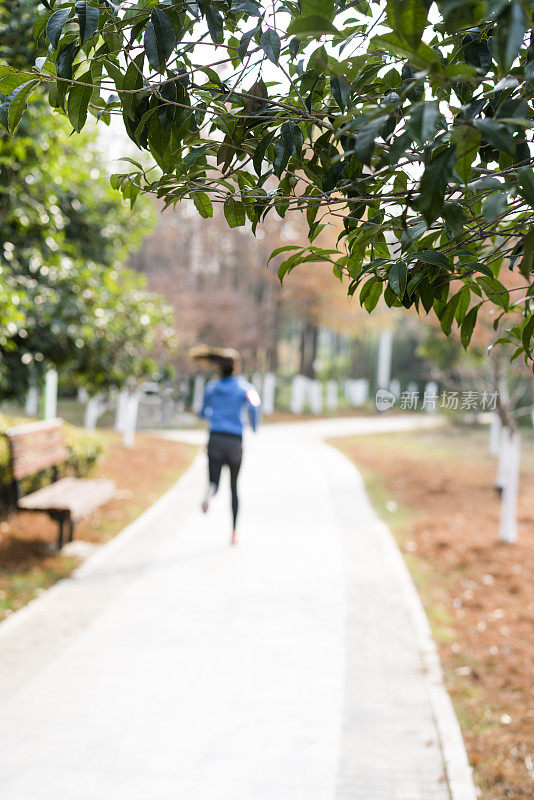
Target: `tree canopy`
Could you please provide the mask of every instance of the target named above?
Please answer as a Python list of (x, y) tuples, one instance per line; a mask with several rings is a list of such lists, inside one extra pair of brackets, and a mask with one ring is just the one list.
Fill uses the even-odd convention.
[[(48, 42), (48, 55), (38, 59), (33, 71), (0, 66), (0, 90), (7, 97), (0, 107), (0, 119), (9, 130), (15, 130), (28, 100), (40, 84), (47, 87), (50, 105), (66, 114), (76, 132), (84, 129), (89, 113), (108, 123), (112, 114), (120, 115), (129, 138), (156, 161), (152, 169), (131, 161), (129, 173), (113, 176), (112, 182), (133, 202), (139, 192), (152, 193), (169, 205), (189, 196), (202, 216), (212, 216), (214, 202), (222, 203), (230, 227), (251, 223), (253, 230), (269, 214), (297, 210), (306, 215), (310, 240), (305, 247), (290, 246), (279, 270), (281, 278), (299, 264), (320, 260), (331, 261), (334, 273), (370, 312), (382, 298), (386, 304), (436, 314), (446, 335), (456, 323), (467, 347), (482, 305), (494, 307), (496, 341), (515, 344), (514, 356), (531, 360), (534, 325), (534, 179), (532, 147), (534, 80), (533, 0), (306, 0), (265, 3), (249, 0), (184, 1), (128, 0), (116, 6), (111, 0), (77, 1), (45, 0), (35, 7), (34, 37)], [(319, 248), (315, 237), (333, 221), (341, 230), (336, 248)]]
[[(94, 131), (84, 131), (76, 141), (70, 135), (71, 126), (65, 119), (52, 119), (41, 97), (27, 111), (14, 136), (0, 135), (0, 397), (22, 394), (51, 365), (69, 370), (72, 381), (92, 392), (111, 386), (120, 386), (130, 377), (150, 373), (154, 365), (146, 363), (149, 350), (160, 335), (167, 335), (168, 316), (160, 299), (145, 290), (143, 278), (120, 267), (130, 249), (138, 244), (150, 226), (151, 206), (146, 202), (134, 217), (108, 182)], [(1, 52), (11, 55), (27, 33), (31, 3), (0, 3), (0, 18), (8, 19), (10, 35), (2, 40)], [(27, 63), (28, 53), (21, 49), (16, 55), (19, 64)]]

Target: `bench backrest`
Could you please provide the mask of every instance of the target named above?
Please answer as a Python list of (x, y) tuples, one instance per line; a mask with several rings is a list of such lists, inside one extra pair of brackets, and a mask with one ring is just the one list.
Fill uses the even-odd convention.
[(16, 481), (36, 473), (44, 469), (64, 462), (68, 457), (68, 451), (65, 445), (63, 423), (61, 419), (54, 419), (41, 422), (28, 423), (13, 427), (6, 431), (11, 453), (13, 476)]

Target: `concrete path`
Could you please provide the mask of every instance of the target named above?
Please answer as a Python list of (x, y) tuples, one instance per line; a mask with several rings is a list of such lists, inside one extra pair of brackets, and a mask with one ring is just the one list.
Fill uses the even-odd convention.
[[(241, 482), (242, 510), (239, 547), (229, 547), (229, 500), (225, 483), (205, 518), (197, 510), (205, 478), (204, 458), (147, 514), (89, 560), (73, 579), (65, 581), (0, 626), (0, 796), (6, 800), (449, 800), (473, 800), (474, 794), (458, 729), (440, 679), (439, 668), (421, 609), (393, 540), (368, 503), (357, 471), (344, 457), (321, 441), (321, 435), (355, 430), (353, 421), (329, 421), (303, 426), (266, 426), (257, 437), (249, 437)], [(366, 432), (378, 423), (358, 420), (359, 432)], [(395, 427), (394, 418), (384, 418), (379, 427)]]

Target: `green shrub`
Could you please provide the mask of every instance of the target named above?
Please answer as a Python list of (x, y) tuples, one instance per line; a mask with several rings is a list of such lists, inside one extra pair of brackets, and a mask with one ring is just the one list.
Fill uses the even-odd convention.
[[(64, 427), (65, 437), (65, 442), (69, 452), (69, 456), (66, 462), (58, 467), (59, 476), (73, 475), (79, 477), (86, 476), (105, 454), (105, 447), (101, 436), (95, 433), (90, 433), (65, 423)], [(10, 427), (29, 422), (27, 418), (7, 416), (0, 412), (0, 492), (3, 505), (10, 505), (11, 490), (13, 479), (11, 467), (9, 448), (5, 432)], [(21, 482), (21, 489), (23, 494), (36, 490), (48, 484), (52, 478), (52, 470), (48, 469), (34, 476), (30, 476)]]

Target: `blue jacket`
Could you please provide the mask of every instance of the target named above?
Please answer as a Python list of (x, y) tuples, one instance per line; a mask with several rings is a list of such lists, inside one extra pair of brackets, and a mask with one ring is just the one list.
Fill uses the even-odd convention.
[(202, 407), (198, 415), (208, 421), (210, 432), (218, 432), (242, 435), (243, 429), (243, 410), (246, 405), (252, 429), (256, 430), (260, 414), (260, 399), (254, 387), (241, 376), (231, 376), (209, 382), (205, 388)]

